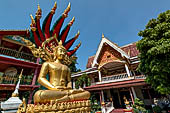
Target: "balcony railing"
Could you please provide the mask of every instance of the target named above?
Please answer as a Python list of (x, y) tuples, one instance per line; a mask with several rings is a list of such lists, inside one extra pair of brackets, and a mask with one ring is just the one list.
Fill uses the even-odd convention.
[(137, 75), (136, 74), (135, 79), (146, 79), (146, 75)]
[(146, 79), (146, 76), (144, 75), (128, 76), (128, 74), (126, 73), (121, 73), (123, 74), (114, 75), (110, 76), (102, 77), (102, 81), (100, 82), (94, 82), (90, 84), (93, 85), (107, 83), (116, 82), (129, 80), (136, 79)]
[(102, 77), (102, 81), (105, 82), (103, 81), (108, 81), (121, 79), (128, 78), (128, 74), (127, 73), (123, 73), (121, 74), (115, 75), (104, 77)]
[(21, 52), (15, 51), (17, 50), (10, 49), (8, 48), (0, 47), (0, 54), (8, 56), (11, 56), (16, 58), (19, 59), (27, 60), (32, 62), (36, 62), (36, 58), (32, 55), (27, 53)]

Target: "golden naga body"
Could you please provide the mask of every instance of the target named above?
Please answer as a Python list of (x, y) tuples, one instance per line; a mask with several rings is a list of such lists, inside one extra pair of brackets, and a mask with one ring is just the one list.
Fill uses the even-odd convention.
[[(39, 21), (41, 17), (41, 11), (40, 6), (38, 6), (38, 10), (36, 14), (36, 22), (32, 16), (31, 17), (32, 21), (31, 28), (31, 32), (33, 36), (34, 40), (34, 44), (32, 41), (22, 38), (22, 41), (26, 43), (26, 45), (32, 52), (34, 56), (40, 58), (45, 61), (42, 65), (38, 79), (38, 82), (43, 86), (47, 88), (47, 90), (40, 90), (35, 93), (34, 98), (34, 104), (27, 104), (29, 105), (22, 104), (18, 110), (18, 113), (22, 113), (23, 111), (29, 113), (45, 112), (62, 113), (86, 113), (90, 112), (90, 102), (88, 99), (90, 98), (90, 94), (89, 92), (84, 90), (85, 89), (72, 89), (71, 77), (70, 70), (68, 66), (72, 61), (72, 56), (77, 50), (80, 46), (80, 44), (77, 45), (74, 50), (69, 50), (69, 49), (77, 38), (78, 38), (79, 34), (79, 32), (77, 33), (75, 37), (65, 42), (68, 32), (75, 19), (73, 16), (73, 18), (60, 34), (60, 30), (62, 23), (63, 25), (64, 20), (68, 15), (69, 10), (70, 12), (70, 3), (62, 15), (57, 21), (54, 25), (52, 30), (49, 30), (50, 26), (51, 19), (53, 15), (55, 12), (56, 6), (56, 2), (55, 4), (51, 11), (45, 20), (44, 32), (43, 34), (40, 28)], [(49, 79), (48, 81), (47, 79), (47, 75)]]

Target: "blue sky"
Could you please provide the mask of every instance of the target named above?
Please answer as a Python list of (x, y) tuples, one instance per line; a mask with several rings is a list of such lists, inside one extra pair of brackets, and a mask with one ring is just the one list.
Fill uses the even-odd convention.
[[(140, 40), (141, 38), (137, 35), (140, 30), (143, 30), (148, 21), (152, 18), (156, 18), (158, 14), (167, 10), (170, 9), (170, 0), (57, 0), (57, 9), (54, 17), (52, 23), (59, 17), (67, 6), (70, 1), (71, 5), (71, 10), (68, 17), (65, 21), (64, 26), (71, 20), (74, 15), (75, 17), (75, 21), (69, 33), (68, 38), (72, 38), (76, 34), (78, 30), (80, 30), (80, 34), (79, 38), (73, 46), (76, 46), (81, 40), (82, 45), (77, 52), (78, 59), (78, 63), (77, 67), (83, 70), (85, 69), (87, 62), (89, 56), (93, 56), (96, 52), (99, 44), (101, 40), (102, 33), (104, 33), (105, 37), (121, 46)], [(39, 3), (42, 10), (41, 24), (44, 19), (53, 6), (55, 0), (0, 0), (0, 29), (12, 29), (19, 30), (28, 29), (31, 22), (30, 15), (31, 14), (35, 15), (37, 8), (37, 4)]]

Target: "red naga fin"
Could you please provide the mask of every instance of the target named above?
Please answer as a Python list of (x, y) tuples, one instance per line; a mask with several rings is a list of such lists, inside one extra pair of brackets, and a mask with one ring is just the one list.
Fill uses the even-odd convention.
[(64, 44), (64, 46), (66, 49), (67, 50), (71, 47), (77, 38), (78, 38), (80, 34), (79, 30), (78, 32), (75, 36), (75, 37), (71, 39)]
[(32, 22), (30, 26), (31, 28), (31, 30), (33, 34), (35, 42), (38, 47), (41, 46), (41, 43), (39, 39), (38, 40), (38, 35), (36, 33), (36, 24), (34, 19), (32, 15), (30, 15)]
[(35, 19), (36, 23), (36, 27), (38, 31), (39, 36), (42, 42), (46, 41), (45, 40), (45, 38), (42, 32), (40, 25), (40, 20), (42, 13), (42, 11), (38, 3), (38, 9), (36, 13), (36, 18)]
[(68, 12), (70, 11), (70, 5), (71, 7), (70, 2), (62, 15), (54, 24), (51, 31), (53, 36), (55, 33), (57, 38), (58, 37), (60, 32), (60, 30), (66, 17), (68, 16)]
[(81, 45), (81, 41), (75, 48), (76, 49), (70, 50), (72, 51), (67, 52), (67, 54), (69, 57), (73, 55), (78, 49)]
[(75, 17), (73, 17), (71, 21), (69, 23), (63, 30), (60, 36), (60, 41), (61, 39), (64, 44), (66, 39), (66, 38), (70, 29), (70, 28), (75, 20)]
[(45, 35), (45, 37), (46, 39), (51, 37), (50, 33), (50, 29), (51, 21), (57, 7), (56, 2), (55, 2), (54, 6), (51, 11), (46, 17), (43, 23), (42, 29)]

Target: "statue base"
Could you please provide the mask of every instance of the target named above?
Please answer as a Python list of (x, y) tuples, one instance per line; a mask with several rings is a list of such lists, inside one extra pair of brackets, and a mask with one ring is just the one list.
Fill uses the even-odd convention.
[(41, 103), (35, 104), (28, 104), (25, 108), (25, 106), (20, 107), (17, 112), (18, 113), (90, 113), (91, 109), (91, 107), (90, 100), (83, 100), (79, 101), (65, 102), (52, 102), (44, 104), (45, 103), (39, 104)]

